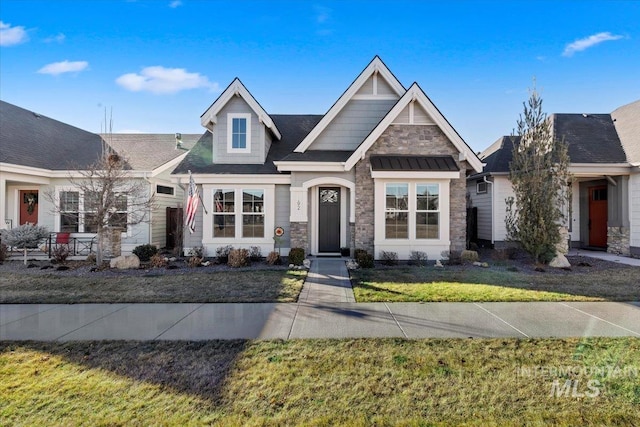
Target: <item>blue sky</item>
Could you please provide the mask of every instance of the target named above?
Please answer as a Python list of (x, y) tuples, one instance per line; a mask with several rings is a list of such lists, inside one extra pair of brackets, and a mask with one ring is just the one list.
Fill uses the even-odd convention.
[(547, 112), (607, 113), (640, 97), (640, 1), (533, 1), (529, 2), (433, 1), (212, 1), (196, 0), (30, 1), (0, 0), (0, 99), (90, 131), (100, 131), (106, 109), (112, 110), (114, 132), (201, 133), (199, 117), (237, 75), (269, 113), (324, 113), (377, 53), (406, 88), (416, 81), (474, 150), (482, 150), (499, 137), (512, 132), (535, 76)]

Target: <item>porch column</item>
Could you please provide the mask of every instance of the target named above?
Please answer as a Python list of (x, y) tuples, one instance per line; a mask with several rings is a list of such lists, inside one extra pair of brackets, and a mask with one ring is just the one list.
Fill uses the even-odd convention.
[(6, 224), (5, 220), (7, 219), (6, 204), (6, 178), (0, 178), (0, 229), (8, 229), (10, 224)]
[(290, 200), (290, 231), (291, 248), (300, 247), (304, 249), (306, 253), (310, 253), (308, 226), (308, 189), (301, 187), (291, 187), (290, 190), (291, 195)]

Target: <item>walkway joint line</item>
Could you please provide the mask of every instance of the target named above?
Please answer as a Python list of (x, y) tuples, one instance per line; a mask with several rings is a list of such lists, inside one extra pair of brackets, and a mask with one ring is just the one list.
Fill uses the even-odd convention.
[(385, 302), (383, 303), (391, 315), (396, 324), (406, 339), (408, 336), (393, 313), (387, 303)]
[(523, 335), (527, 338), (531, 338), (527, 334), (515, 327), (505, 320), (493, 313), (481, 306), (477, 303), (472, 303), (476, 306), (492, 316), (504, 323), (519, 333)]
[(586, 315), (614, 326), (622, 329), (635, 335), (640, 337), (640, 333), (634, 331), (617, 324), (614, 323), (607, 320), (594, 315), (562, 302), (559, 304), (569, 308), (570, 308), (579, 312)]
[(127, 308), (127, 307), (132, 304), (125, 304), (122, 308), (118, 309), (96, 319), (79, 327), (60, 336), (55, 339), (55, 341), (57, 341), (70, 334), (88, 326), (116, 313)]
[(186, 315), (179, 319), (172, 325), (167, 328), (154, 338), (152, 339), (153, 341), (157, 340), (164, 334), (174, 327), (183, 320), (205, 305), (205, 303), (201, 303), (200, 305), (190, 312), (186, 314)]

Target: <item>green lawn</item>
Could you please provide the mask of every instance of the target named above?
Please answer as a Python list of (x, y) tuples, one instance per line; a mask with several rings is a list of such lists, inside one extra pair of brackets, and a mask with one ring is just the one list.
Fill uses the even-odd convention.
[(189, 274), (166, 274), (151, 270), (150, 274), (143, 276), (94, 277), (88, 276), (29, 275), (4, 272), (0, 272), (0, 303), (151, 303), (265, 302), (296, 302), (307, 274), (305, 270), (266, 270), (222, 271), (204, 274), (194, 271)]
[[(0, 419), (7, 425), (293, 425), (424, 425), (428, 424), (511, 425), (640, 425), (640, 340), (632, 338), (518, 340), (514, 339), (420, 340), (384, 339), (263, 341), (0, 343)], [(553, 382), (563, 386), (568, 379), (572, 387), (561, 390)]]
[(529, 272), (511, 271), (500, 268), (483, 268), (471, 266), (439, 269), (432, 267), (404, 267), (363, 269), (351, 272), (356, 300), (362, 302), (390, 301), (397, 302), (438, 301), (461, 302), (511, 301), (637, 301), (640, 297), (640, 268), (615, 265), (610, 268), (593, 270), (588, 267), (575, 267), (574, 271), (550, 272)]

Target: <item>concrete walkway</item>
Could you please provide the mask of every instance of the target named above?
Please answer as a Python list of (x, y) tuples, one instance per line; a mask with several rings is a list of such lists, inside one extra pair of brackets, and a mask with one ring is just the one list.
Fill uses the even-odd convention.
[(339, 259), (314, 259), (308, 278), (297, 303), (173, 304), (0, 304), (0, 340), (172, 340), (251, 339), (342, 338), (375, 337), (427, 338), (510, 337), (519, 338), (542, 337), (625, 336), (640, 337), (640, 302), (619, 303), (615, 302), (455, 303), (355, 303), (344, 261)]
[(596, 251), (581, 249), (571, 249), (568, 254), (568, 256), (581, 256), (595, 258), (617, 263), (640, 267), (640, 259), (627, 256), (618, 255), (602, 251)]

